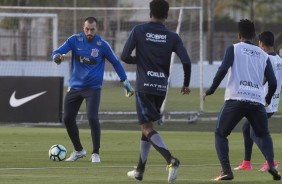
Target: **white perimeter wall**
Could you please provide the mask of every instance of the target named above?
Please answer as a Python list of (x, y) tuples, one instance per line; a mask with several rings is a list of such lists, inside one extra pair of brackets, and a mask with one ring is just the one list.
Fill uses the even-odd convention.
[[(64, 85), (67, 87), (70, 76), (70, 69), (69, 62), (64, 62), (60, 64), (62, 65), (57, 65), (51, 61), (44, 61), (46, 62), (40, 61), (0, 61), (0, 76), (64, 76)], [(206, 64), (203, 65), (203, 87), (206, 88), (210, 87), (211, 84), (220, 63), (216, 63), (212, 65)], [(181, 87), (183, 83), (183, 70), (181, 64), (174, 64), (172, 68), (171, 80), (170, 87)], [(190, 87), (192, 88), (196, 88), (200, 87), (200, 68), (198, 64), (192, 64), (192, 69)], [(105, 71), (104, 77), (104, 81), (120, 81), (115, 71)], [(129, 81), (135, 81), (136, 77), (135, 71), (126, 71)], [(221, 83), (219, 87), (224, 88), (226, 83), (226, 76)]]

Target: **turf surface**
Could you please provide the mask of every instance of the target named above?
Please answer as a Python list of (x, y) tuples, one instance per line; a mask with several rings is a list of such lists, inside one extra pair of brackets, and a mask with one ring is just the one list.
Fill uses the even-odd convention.
[[(71, 144), (64, 128), (15, 127), (5, 126), (0, 127), (0, 171), (1, 183), (6, 184), (40, 184), (47, 183), (57, 184), (64, 183), (71, 184), (84, 183), (111, 184), (121, 183), (124, 184), (137, 182), (127, 178), (126, 173), (136, 165), (138, 159), (140, 134), (139, 131), (125, 130), (110, 130), (104, 127), (102, 131), (101, 155), (102, 163), (96, 164), (92, 163), (88, 160), (90, 156), (91, 149), (90, 130), (85, 128), (80, 129), (82, 143), (88, 152), (87, 157), (81, 159), (75, 162), (55, 162), (48, 159), (48, 149), (54, 144), (63, 144), (68, 150), (68, 156), (72, 150)], [(220, 170), (214, 147), (213, 132), (168, 131), (160, 130), (161, 135), (174, 155), (180, 159), (181, 165), (179, 171), (177, 183), (213, 183), (210, 179), (217, 175)], [(261, 173), (257, 171), (260, 167), (264, 160), (257, 147), (254, 147), (253, 156), (254, 170), (245, 172), (243, 171), (236, 171), (234, 180), (227, 183), (267, 183), (272, 182), (271, 176), (267, 173)], [(152, 148), (148, 161), (146, 172), (142, 183), (155, 183), (157, 184), (166, 183), (167, 175), (165, 163), (159, 154)], [(241, 133), (235, 132), (229, 136), (231, 165), (234, 167), (243, 159), (243, 142)], [(276, 160), (279, 162), (282, 154), (282, 134), (272, 134), (275, 147)], [(115, 126), (125, 126), (120, 123)]]
[[(48, 159), (48, 149), (54, 144), (62, 144), (67, 148), (69, 157), (72, 147), (63, 124), (57, 124), (49, 126), (35, 123), (13, 123), (1, 122), (0, 133), (0, 183), (7, 184), (59, 184), (63, 183), (70, 184), (84, 183), (105, 184), (126, 184), (138, 182), (127, 178), (126, 173), (136, 165), (138, 159), (140, 134), (138, 124), (125, 122), (123, 123), (102, 123), (101, 155), (102, 163), (94, 164), (89, 161), (91, 150), (91, 140), (89, 127), (87, 123), (79, 124), (82, 142), (84, 147), (88, 152), (87, 157), (74, 162), (55, 162)], [(180, 159), (181, 163), (179, 171), (177, 183), (215, 183), (209, 180), (219, 174), (220, 168), (214, 147), (214, 140), (213, 133), (216, 121), (213, 117), (216, 117), (223, 103), (223, 90), (219, 89), (215, 94), (207, 98), (205, 105), (205, 112), (201, 114), (199, 120), (193, 124), (168, 122), (163, 126), (155, 126), (161, 135), (170, 149), (173, 155)], [(123, 96), (122, 87), (105, 87), (102, 92), (101, 111), (135, 111), (135, 98), (126, 98)], [(273, 182), (271, 176), (267, 173), (261, 173), (257, 171), (265, 160), (256, 146), (254, 146), (252, 159), (254, 170), (245, 172), (241, 171), (234, 172), (235, 178), (232, 182), (219, 182), (222, 183), (236, 183), (247, 184), (268, 183)], [(170, 89), (166, 110), (171, 111), (199, 111), (199, 95), (198, 89), (192, 89), (191, 95), (187, 96), (183, 96), (179, 95), (179, 89)], [(149, 158), (146, 171), (142, 183), (159, 184), (167, 183), (167, 173), (165, 163), (162, 157), (152, 148)], [(229, 137), (230, 151), (230, 156), (232, 167), (236, 167), (243, 160), (243, 140), (241, 130), (242, 120)], [(273, 138), (275, 150), (275, 158), (280, 165), (282, 150), (282, 127), (281, 118), (271, 118), (269, 124), (270, 129)], [(85, 111), (85, 107), (83, 104), (80, 111)], [(282, 109), (281, 107), (276, 115), (281, 114)], [(201, 118), (206, 118), (206, 121), (201, 121)]]

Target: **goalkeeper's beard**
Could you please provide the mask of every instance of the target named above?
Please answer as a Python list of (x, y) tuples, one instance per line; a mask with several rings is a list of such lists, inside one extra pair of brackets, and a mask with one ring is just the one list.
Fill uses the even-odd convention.
[(90, 35), (87, 35), (86, 37), (88, 42), (91, 42), (93, 40), (94, 36)]

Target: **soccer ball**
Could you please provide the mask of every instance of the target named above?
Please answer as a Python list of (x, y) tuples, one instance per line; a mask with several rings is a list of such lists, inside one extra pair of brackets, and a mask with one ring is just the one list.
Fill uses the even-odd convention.
[(52, 146), (51, 147), (49, 150), (49, 158), (54, 161), (63, 161), (66, 157), (67, 151), (65, 147), (59, 144), (56, 144)]

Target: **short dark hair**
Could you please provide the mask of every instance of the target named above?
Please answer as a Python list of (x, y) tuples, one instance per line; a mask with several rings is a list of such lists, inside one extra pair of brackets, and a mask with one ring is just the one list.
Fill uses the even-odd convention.
[(274, 36), (272, 32), (270, 31), (265, 31), (261, 33), (260, 33), (258, 37), (259, 38), (259, 42), (260, 41), (267, 46), (273, 47), (274, 45)]
[(163, 0), (152, 0), (150, 3), (150, 14), (156, 18), (159, 19), (166, 19), (168, 16), (169, 7), (169, 3), (167, 1)]
[(255, 27), (253, 22), (247, 19), (241, 19), (238, 24), (238, 29), (239, 33), (243, 38), (248, 39), (252, 39), (255, 35)]
[(94, 17), (87, 17), (84, 22), (86, 22), (86, 21), (91, 24), (94, 22), (98, 23), (97, 19)]

